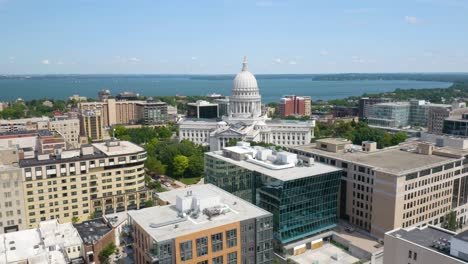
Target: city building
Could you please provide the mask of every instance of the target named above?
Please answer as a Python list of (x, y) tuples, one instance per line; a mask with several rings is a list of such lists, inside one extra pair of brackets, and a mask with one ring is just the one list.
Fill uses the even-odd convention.
[(167, 112), (168, 108), (166, 102), (155, 102), (152, 98), (148, 98), (146, 102), (142, 103), (137, 103), (137, 122), (144, 125), (154, 125), (163, 124), (167, 122), (168, 118), (168, 114)]
[(117, 93), (116, 99), (119, 100), (138, 100), (139, 94), (137, 93), (125, 91), (126, 92), (122, 92), (118, 94)]
[(59, 150), (53, 154), (47, 154), (37, 153), (31, 157), (20, 159), (19, 166), (22, 170), (23, 180), (24, 199), (26, 211), (27, 227), (31, 228), (36, 226), (41, 221), (57, 219), (61, 222), (82, 221), (91, 216), (98, 217), (104, 215), (143, 207), (146, 200), (151, 199), (152, 192), (145, 187), (144, 178), (144, 162), (146, 158), (146, 153), (144, 149), (127, 141), (110, 140), (106, 142), (82, 145), (81, 149)]
[(282, 246), (288, 243), (306, 238), (335, 227), (338, 221), (338, 192), (342, 171), (335, 167), (318, 163), (298, 161), (296, 154), (259, 147), (252, 147), (246, 142), (238, 142), (237, 146), (227, 147), (221, 151), (209, 152), (205, 153), (205, 182), (215, 185), (233, 194), (270, 212), (274, 215), (273, 227), (275, 240)]
[(272, 226), (272, 214), (210, 184), (204, 185), (193, 185), (187, 188), (173, 190), (157, 194), (158, 206), (128, 212), (129, 222), (133, 230), (134, 244), (134, 259), (136, 264), (151, 263), (169, 264), (176, 263), (211, 263), (215, 264), (262, 263), (273, 263)]
[(14, 145), (6, 147), (0, 147), (0, 198), (0, 234), (24, 229), (26, 225), (26, 213), (24, 205), (23, 185), (22, 172), (18, 165), (19, 159), (18, 155), (19, 149)]
[(111, 97), (111, 93), (110, 90), (105, 89), (98, 91), (98, 97), (99, 101), (104, 101), (110, 98)]
[(278, 107), (279, 113), (281, 117), (285, 117), (293, 115), (294, 116), (310, 116), (311, 112), (311, 97), (309, 96), (303, 96), (287, 95), (280, 99), (280, 102)]
[(464, 137), (468, 136), (468, 113), (465, 113), (460, 116), (457, 116), (449, 117), (444, 120), (442, 132), (444, 134), (452, 135), (457, 136), (464, 136)]
[(221, 99), (216, 99), (215, 98), (214, 103), (218, 104), (218, 116), (220, 117), (225, 116), (229, 114), (229, 99), (227, 98), (223, 98)]
[(388, 127), (404, 127), (410, 125), (410, 102), (389, 102), (387, 103), (383, 103), (373, 104), (370, 108), (368, 112), (367, 117), (369, 125), (373, 126)]
[(354, 117), (358, 116), (358, 112), (359, 108), (358, 107), (340, 106), (334, 106), (332, 110), (332, 113), (334, 118), (349, 117)]
[(104, 128), (102, 112), (100, 109), (95, 109), (93, 110), (85, 110), (80, 116), (80, 123), (81, 135), (86, 137), (94, 141), (101, 141), (108, 137), (107, 136)]
[(28, 263), (55, 264), (80, 263), (84, 263), (83, 258), (83, 250), (82, 241), (77, 231), (71, 223), (64, 223), (60, 224), (57, 220), (42, 221), (37, 228), (2, 234), (0, 234), (0, 263), (5, 264)]
[(367, 119), (370, 113), (370, 109), (372, 105), (380, 103), (390, 102), (392, 100), (388, 98), (376, 97), (362, 97), (359, 99), (358, 114), (359, 119)]
[(201, 100), (196, 101), (198, 102), (192, 103), (187, 103), (187, 117), (190, 118), (218, 118), (219, 116), (219, 111), (218, 104), (205, 101)]
[[(138, 124), (138, 123), (145, 124), (145, 122), (153, 124), (154, 123), (159, 124), (161, 123), (160, 119), (163, 118), (168, 118), (172, 113), (169, 112), (169, 106), (162, 102), (156, 102), (149, 98), (145, 101), (141, 100), (132, 100), (133, 97), (124, 97), (119, 100), (109, 98), (99, 102), (84, 102), (79, 104), (80, 112), (83, 113), (89, 110), (100, 110), (102, 117), (104, 127), (109, 127), (117, 125), (121, 125)], [(163, 122), (168, 122), (164, 119)]]
[(65, 140), (70, 147), (79, 147), (80, 121), (76, 118), (70, 118), (67, 116), (57, 116), (52, 118), (46, 117), (30, 118), (18, 119), (4, 120), (0, 120), (0, 133), (6, 132), (25, 131), (32, 132), (41, 130), (45, 130), (54, 131), (62, 135)]
[(313, 132), (315, 124), (313, 120), (304, 122), (284, 120), (271, 120), (262, 112), (261, 99), (256, 79), (253, 74), (249, 72), (247, 60), (244, 59), (242, 71), (236, 76), (233, 82), (233, 86), (229, 100), (229, 112), (227, 116), (222, 116), (223, 121), (211, 120), (183, 119), (178, 122), (180, 140), (188, 140), (201, 145), (209, 145), (212, 151), (221, 149), (226, 146), (231, 139), (262, 142), (275, 144), (283, 146), (300, 145), (309, 143), (313, 137)]
[(413, 99), (408, 102), (393, 102), (373, 104), (369, 109), (368, 117), (369, 125), (381, 127), (404, 127), (409, 126), (424, 127), (428, 127), (429, 125), (431, 115), (431, 111), (435, 111), (439, 113), (444, 109), (451, 110), (453, 106), (446, 104), (435, 104), (420, 100)]
[(102, 263), (99, 258), (100, 253), (105, 247), (111, 243), (115, 242), (115, 234), (112, 227), (109, 223), (105, 222), (103, 218), (94, 219), (88, 220), (78, 224), (73, 224), (83, 242), (83, 255), (86, 263), (93, 263), (98, 264)]
[(79, 94), (75, 94), (73, 95), (69, 97), (68, 96), (68, 100), (78, 102), (85, 102), (87, 101), (87, 97), (78, 95)]
[(457, 234), (448, 230), (429, 225), (424, 227), (418, 228), (417, 227), (393, 230), (386, 233), (384, 242), (385, 246), (384, 253), (383, 264), (405, 264), (409, 263), (438, 264), (455, 264), (468, 263), (468, 231)]
[(461, 225), (467, 225), (468, 205), (468, 172), (464, 167), (466, 162), (465, 157), (468, 153), (467, 149), (454, 148), (455, 145), (436, 147), (429, 142), (412, 141), (384, 149), (376, 149), (376, 142), (363, 142), (362, 146), (353, 145), (350, 141), (343, 139), (322, 139), (313, 144), (289, 148), (293, 153), (297, 153), (300, 159), (313, 159), (317, 162), (328, 164), (342, 169), (344, 173), (341, 178), (340, 200), (339, 213), (341, 218), (358, 227), (369, 232), (374, 236), (383, 238), (385, 233), (396, 228), (402, 228), (429, 225), (439, 225), (443, 223), (445, 215), (454, 210)]

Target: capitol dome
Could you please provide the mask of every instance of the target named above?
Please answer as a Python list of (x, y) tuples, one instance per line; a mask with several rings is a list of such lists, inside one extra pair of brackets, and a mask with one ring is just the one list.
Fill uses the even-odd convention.
[(229, 100), (230, 101), (229, 116), (234, 118), (238, 118), (251, 120), (252, 118), (261, 117), (261, 98), (258, 87), (256, 78), (248, 69), (248, 64), (247, 59), (248, 58), (244, 57), (243, 66), (241, 72), (237, 74), (233, 81), (233, 86)]

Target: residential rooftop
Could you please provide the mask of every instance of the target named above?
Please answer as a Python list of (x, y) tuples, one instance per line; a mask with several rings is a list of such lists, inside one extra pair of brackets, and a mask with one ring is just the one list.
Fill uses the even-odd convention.
[(251, 171), (255, 171), (283, 181), (288, 181), (339, 171), (340, 169), (325, 164), (312, 162), (311, 164), (305, 164), (297, 159), (297, 155), (289, 152), (273, 150), (257, 146), (252, 147), (244, 142), (238, 142), (238, 146), (224, 148), (222, 151), (217, 151), (205, 153), (205, 155), (225, 161), (247, 169)]
[(112, 227), (101, 218), (89, 220), (78, 224), (74, 224), (74, 226), (78, 232), (83, 241), (85, 245), (91, 245), (93, 244), (107, 234), (112, 231)]
[[(187, 188), (170, 191), (157, 194), (159, 200), (169, 203), (166, 205), (156, 206), (128, 212), (129, 217), (149, 234), (155, 241), (163, 241), (217, 227), (249, 219), (270, 215), (270, 213), (247, 202), (211, 184), (206, 184), (202, 185), (194, 185)], [(193, 208), (194, 198), (199, 206), (199, 208)]]
[(432, 155), (420, 154), (417, 151), (418, 142), (410, 144), (404, 144), (368, 152), (360, 150), (361, 146), (353, 146), (354, 151), (349, 151), (333, 152), (321, 149), (315, 144), (310, 144), (291, 147), (290, 149), (300, 152), (309, 153), (350, 162), (364, 166), (371, 167), (377, 170), (399, 175), (402, 175), (410, 172), (442, 165), (462, 158), (468, 151), (448, 148), (435, 148)]
[(134, 154), (138, 152), (144, 152), (145, 150), (141, 147), (135, 144), (128, 141), (112, 140), (107, 141), (98, 143), (94, 143), (91, 145), (103, 153), (108, 156), (112, 156), (125, 155)]

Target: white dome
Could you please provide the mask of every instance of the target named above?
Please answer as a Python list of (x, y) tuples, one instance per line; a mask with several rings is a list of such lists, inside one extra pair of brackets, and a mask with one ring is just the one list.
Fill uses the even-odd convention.
[(233, 90), (247, 90), (258, 89), (257, 81), (253, 74), (248, 71), (243, 71), (239, 73), (238, 73), (235, 78), (233, 82)]

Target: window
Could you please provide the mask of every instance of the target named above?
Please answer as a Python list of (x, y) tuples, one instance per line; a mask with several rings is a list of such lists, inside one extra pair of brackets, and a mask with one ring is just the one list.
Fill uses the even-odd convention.
[(228, 254), (228, 259), (227, 264), (236, 264), (237, 262), (237, 252), (233, 252)]
[(414, 260), (417, 260), (417, 254), (418, 253), (414, 252), (413, 257)]
[[(212, 244), (212, 252), (217, 252), (223, 250), (223, 234), (221, 233), (216, 233), (218, 234), (214, 234), (211, 236)], [(214, 262), (214, 259), (213, 260)]]
[(212, 264), (223, 264), (223, 256), (220, 256), (218, 257), (212, 259)]
[(230, 230), (226, 231), (227, 247), (227, 248), (231, 248), (237, 246), (237, 230), (235, 229)]
[(206, 237), (198, 238), (196, 240), (196, 245), (197, 253), (197, 257), (203, 256), (208, 254), (208, 237), (204, 236)]
[(208, 260), (203, 260), (205, 261), (201, 261), (196, 264), (208, 264)]
[(180, 257), (181, 261), (185, 261), (193, 259), (192, 258), (192, 241), (188, 241), (180, 243)]
[(410, 249), (408, 256), (408, 258), (412, 258), (412, 251)]

